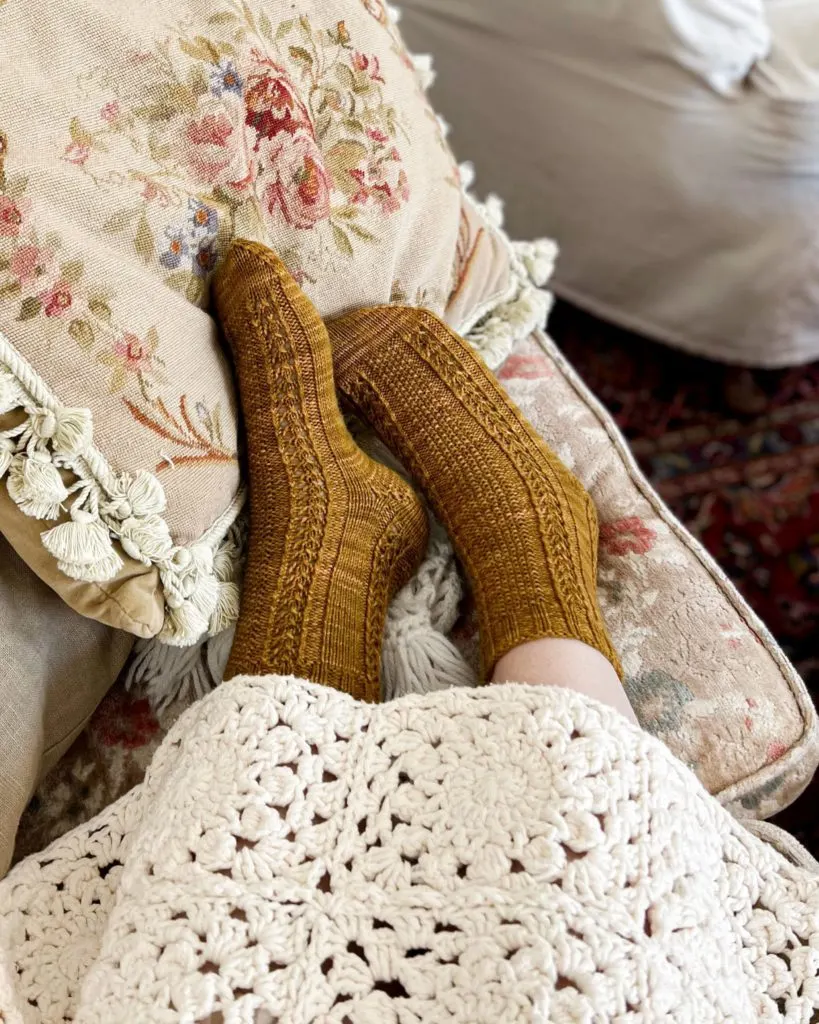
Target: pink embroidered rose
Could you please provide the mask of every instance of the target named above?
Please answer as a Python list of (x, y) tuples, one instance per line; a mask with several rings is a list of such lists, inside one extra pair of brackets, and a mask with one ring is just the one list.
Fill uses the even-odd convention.
[(153, 368), (152, 362), (159, 343), (158, 333), (155, 328), (150, 328), (147, 333), (144, 340), (130, 332), (125, 332), (116, 339), (111, 349), (100, 353), (98, 357), (99, 361), (110, 368), (112, 374), (109, 385), (111, 393), (121, 392), (127, 385), (131, 375), (141, 375), (150, 373)]
[(67, 146), (63, 155), (63, 159), (78, 166), (83, 166), (89, 158), (91, 151), (90, 144), (83, 142), (73, 142)]
[(368, 76), (371, 80), (384, 84), (384, 79), (381, 74), (379, 58), (374, 55), (366, 55), (360, 52), (355, 52), (353, 56), (353, 66), (355, 70)]
[(600, 525), (600, 545), (604, 552), (610, 555), (621, 556), (631, 553), (638, 554), (645, 554), (652, 548), (656, 537), (656, 532), (645, 524), (639, 517), (631, 516)]
[(70, 283), (60, 279), (50, 288), (39, 295), (46, 317), (59, 317), (63, 315), (71, 308), (73, 300)]
[(133, 372), (145, 371), (150, 368), (152, 354), (152, 348), (133, 333), (126, 332), (114, 342), (114, 353), (127, 370)]
[(54, 267), (54, 251), (49, 249), (42, 249), (35, 245), (21, 245), (12, 255), (9, 262), (9, 270), (12, 276), (16, 278), (20, 286), (23, 295), (31, 294), (42, 288), (43, 280)]
[(115, 122), (119, 117), (121, 110), (119, 102), (115, 100), (105, 104), (100, 111), (100, 117), (109, 124)]
[(297, 88), (290, 80), (282, 68), (265, 59), (264, 70), (248, 76), (244, 99), (246, 114), (246, 123), (256, 132), (260, 139), (272, 139), (283, 132), (293, 136), (303, 131), (313, 136), (312, 123), (307, 109), (299, 97)]
[(16, 237), (19, 235), (21, 226), (23, 221), (23, 211), (22, 204), (17, 203), (9, 197), (4, 195), (0, 195), (0, 237)]
[(545, 356), (538, 353), (518, 352), (509, 356), (497, 373), (500, 380), (544, 380), (553, 376), (552, 366)]
[[(212, 187), (222, 187), (240, 195), (252, 186), (256, 171), (256, 163), (253, 150), (257, 140), (253, 130), (242, 123), (235, 123), (223, 108), (217, 112), (209, 112), (189, 123), (184, 134), (185, 158), (192, 173), (197, 180)], [(226, 99), (223, 105), (229, 109), (232, 105)]]
[(265, 188), (265, 205), (270, 216), (279, 217), (286, 225), (306, 229), (329, 217), (331, 183), (329, 175), (323, 163), (320, 151), (312, 138), (300, 136), (293, 139), (286, 137), (276, 146), (270, 148), (267, 156), (270, 166), (264, 176), (274, 178)]
[(405, 171), (400, 165), (400, 156), (394, 146), (386, 153), (382, 153), (371, 156), (363, 167), (354, 168), (348, 172), (358, 186), (351, 196), (350, 201), (361, 205), (371, 202), (378, 207), (383, 214), (388, 215), (397, 211), (410, 197), (409, 182)]

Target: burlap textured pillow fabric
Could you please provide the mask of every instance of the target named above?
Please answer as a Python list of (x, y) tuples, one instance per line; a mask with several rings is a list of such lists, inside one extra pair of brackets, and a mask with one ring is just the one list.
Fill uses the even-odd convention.
[[(402, 300), (443, 312), (455, 292), (460, 320), (475, 322), (458, 289), (464, 228), (459, 174), (411, 62), (380, 0), (305, 0), (296, 7), (281, 0), (190, 0), (111, 4), (108, 0), (56, 0), (45, 9), (26, 0), (8, 0), (0, 9), (0, 357), (0, 471), (11, 500), (0, 505), (0, 528), (42, 577), (84, 613), (139, 634), (183, 645), (235, 618), (238, 593), (236, 566), (241, 546), (232, 528), (241, 506), (236, 406), (231, 379), (208, 308), (208, 280), (222, 252), (234, 236), (252, 237), (275, 248), (325, 317), (364, 304)], [(36, 520), (34, 534), (12, 520)]]

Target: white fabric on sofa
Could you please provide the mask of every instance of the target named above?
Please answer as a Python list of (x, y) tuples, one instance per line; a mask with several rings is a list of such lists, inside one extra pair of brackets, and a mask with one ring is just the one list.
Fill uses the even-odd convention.
[(745, 365), (784, 366), (819, 359), (819, 7), (810, 0), (556, 0), (544, 5), (522, 0), (406, 0), (402, 28), (411, 48), (432, 51), (438, 75), (433, 94), (438, 107), (453, 124), (454, 147), (474, 159), (482, 184), (505, 196), (509, 230), (520, 238), (546, 233), (560, 240), (562, 254), (554, 290), (605, 317), (695, 353)]

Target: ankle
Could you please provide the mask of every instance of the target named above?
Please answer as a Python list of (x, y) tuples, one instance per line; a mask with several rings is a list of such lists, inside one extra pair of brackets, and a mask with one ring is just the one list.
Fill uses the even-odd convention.
[(524, 683), (532, 685), (558, 686), (577, 691), (614, 708), (635, 724), (639, 724), (614, 667), (600, 651), (578, 640), (557, 638), (542, 638), (516, 646), (499, 660), (492, 677), (492, 683)]

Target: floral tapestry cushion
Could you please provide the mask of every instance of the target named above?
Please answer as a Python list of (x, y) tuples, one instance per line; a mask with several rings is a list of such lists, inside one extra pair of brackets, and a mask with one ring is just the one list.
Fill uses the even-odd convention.
[[(100, 0), (55, 0), (47, 8), (22, 0), (0, 3), (0, 66), (8, 69), (0, 96), (0, 472), (9, 500), (0, 503), (0, 529), (34, 570), (79, 611), (132, 632), (183, 645), (235, 618), (240, 538), (234, 524), (242, 503), (237, 447), (237, 408), (229, 371), (208, 306), (208, 279), (233, 236), (253, 237), (276, 249), (324, 316), (365, 304), (399, 300), (454, 314), (458, 326), (475, 324), (475, 306), (466, 279), (492, 244), (491, 229), (463, 199), (459, 174), (416, 72), (380, 0), (303, 0), (298, 6), (282, 0), (148, 0), (127, 6)], [(506, 269), (488, 271), (494, 296), (510, 297)]]
[[(819, 732), (814, 707), (804, 685), (768, 631), (705, 550), (671, 514), (643, 476), (610, 415), (591, 394), (548, 336), (539, 330), (515, 349), (498, 372), (500, 379), (538, 431), (589, 488), (600, 512), (599, 594), (604, 614), (624, 667), (626, 689), (643, 727), (663, 740), (677, 756), (694, 770), (706, 787), (739, 816), (767, 818), (793, 801), (809, 782), (819, 762)], [(471, 630), (467, 627), (460, 641), (466, 650), (470, 647)]]

